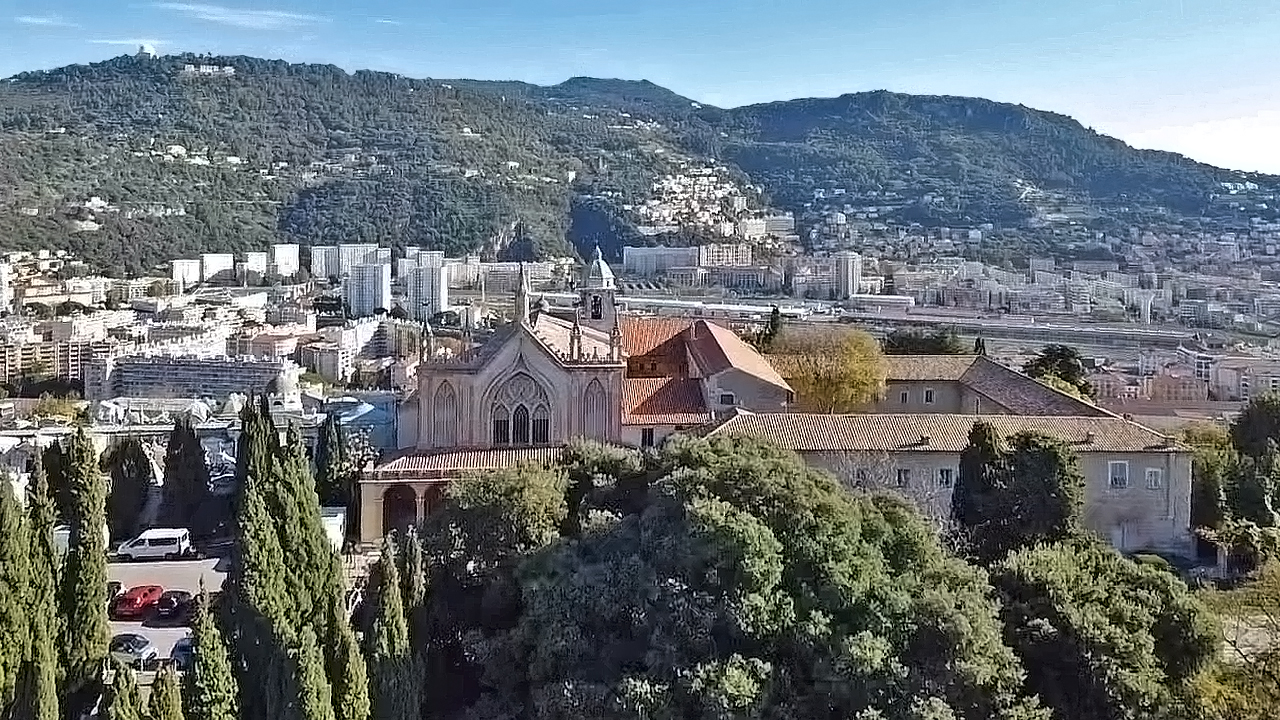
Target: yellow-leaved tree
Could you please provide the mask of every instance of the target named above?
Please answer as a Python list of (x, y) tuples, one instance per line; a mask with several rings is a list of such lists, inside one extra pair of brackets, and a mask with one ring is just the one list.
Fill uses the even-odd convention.
[(769, 360), (795, 391), (794, 411), (830, 414), (862, 411), (882, 396), (885, 387), (886, 367), (879, 342), (866, 332), (845, 327), (799, 328), (792, 326), (784, 329), (771, 345)]

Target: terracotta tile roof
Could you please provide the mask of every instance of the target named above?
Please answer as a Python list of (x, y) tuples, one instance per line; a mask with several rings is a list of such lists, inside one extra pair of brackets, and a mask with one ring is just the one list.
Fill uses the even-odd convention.
[[(573, 322), (544, 313), (538, 313), (533, 319), (531, 326), (531, 333), (555, 353), (569, 354)], [(610, 338), (608, 333), (580, 324), (583, 357), (609, 358), (610, 354)]]
[(694, 426), (712, 422), (714, 415), (706, 408), (701, 382), (694, 378), (631, 378), (623, 380), (623, 425), (673, 425)]
[(693, 324), (694, 320), (686, 318), (678, 318), (624, 315), (620, 315), (619, 319), (624, 351), (628, 356), (633, 357), (648, 354), (683, 333)]
[(885, 355), (887, 381), (902, 381), (941, 382), (945, 381), (960, 382), (964, 374), (980, 360), (991, 362), (977, 355)]
[(455, 449), (435, 451), (409, 451), (376, 466), (367, 477), (373, 481), (393, 481), (405, 476), (415, 479), (447, 479), (463, 473), (512, 467), (525, 463), (547, 465), (557, 461), (562, 451), (561, 447), (526, 447), (520, 448), (477, 449)]
[(1026, 431), (1043, 433), (1070, 443), (1076, 452), (1187, 452), (1185, 448), (1166, 442), (1163, 435), (1151, 429), (1118, 417), (916, 414), (836, 415), (771, 413), (753, 414), (744, 412), (736, 415), (707, 434), (712, 435), (745, 435), (769, 440), (783, 447), (801, 452), (885, 452), (902, 451), (960, 453), (967, 444), (968, 435), (975, 421), (989, 422), (1004, 436)]
[(701, 370), (709, 376), (732, 368), (749, 374), (763, 381), (791, 391), (790, 387), (782, 376), (763, 356), (731, 330), (704, 320), (697, 320), (686, 333), (687, 342)]
[(1108, 411), (1043, 384), (1019, 372), (983, 357), (979, 357), (961, 377), (959, 382), (970, 389), (987, 397), (1015, 415), (1112, 416)]

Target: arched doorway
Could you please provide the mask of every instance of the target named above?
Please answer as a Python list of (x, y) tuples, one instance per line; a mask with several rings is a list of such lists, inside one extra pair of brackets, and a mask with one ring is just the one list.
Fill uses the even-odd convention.
[(382, 519), (382, 530), (384, 535), (394, 530), (398, 533), (403, 533), (416, 523), (417, 517), (417, 497), (412, 487), (405, 485), (393, 485), (383, 492)]

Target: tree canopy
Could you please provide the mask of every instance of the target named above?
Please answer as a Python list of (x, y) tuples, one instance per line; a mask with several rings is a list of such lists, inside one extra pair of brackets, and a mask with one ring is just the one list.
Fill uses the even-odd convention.
[(832, 413), (853, 412), (880, 398), (883, 393), (887, 369), (879, 343), (866, 332), (841, 328), (825, 328), (819, 331), (786, 327), (770, 344), (770, 360), (796, 392), (792, 409), (799, 412)]

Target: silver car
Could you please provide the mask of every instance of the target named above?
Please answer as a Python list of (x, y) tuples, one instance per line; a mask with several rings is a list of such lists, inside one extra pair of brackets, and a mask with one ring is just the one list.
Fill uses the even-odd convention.
[(134, 633), (127, 633), (114, 636), (109, 644), (109, 652), (113, 658), (126, 665), (134, 667), (138, 667), (159, 657), (159, 650), (149, 639), (144, 636)]

